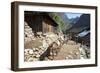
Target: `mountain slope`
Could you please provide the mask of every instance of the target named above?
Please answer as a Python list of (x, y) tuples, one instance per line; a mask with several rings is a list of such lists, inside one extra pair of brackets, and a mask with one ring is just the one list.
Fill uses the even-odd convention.
[(90, 15), (88, 14), (85, 14), (81, 15), (78, 21), (74, 24), (73, 25), (71, 29), (69, 29), (69, 33), (70, 32), (78, 33), (86, 29), (90, 28)]
[(76, 23), (79, 19), (79, 17), (75, 17), (77, 18), (73, 18), (69, 19), (69, 20), (72, 25)]
[(72, 26), (68, 18), (65, 13), (57, 13), (62, 19), (65, 25), (65, 29), (67, 30), (72, 27)]

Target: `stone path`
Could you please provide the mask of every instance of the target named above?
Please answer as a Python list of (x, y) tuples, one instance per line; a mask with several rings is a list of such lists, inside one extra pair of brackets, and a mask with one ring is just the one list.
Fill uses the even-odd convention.
[(80, 59), (80, 54), (79, 47), (80, 45), (75, 43), (75, 42), (70, 40), (66, 43), (68, 44), (64, 44), (61, 49), (57, 56), (56, 55), (55, 60), (59, 60), (70, 59)]

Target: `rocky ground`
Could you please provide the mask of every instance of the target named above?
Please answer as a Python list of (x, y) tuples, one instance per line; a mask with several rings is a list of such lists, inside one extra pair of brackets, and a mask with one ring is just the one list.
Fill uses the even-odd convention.
[(79, 50), (80, 44), (77, 44), (73, 41), (69, 40), (67, 43), (62, 46), (62, 48), (57, 56), (58, 57), (55, 57), (56, 60), (60, 60), (69, 59), (80, 59), (80, 51)]
[[(25, 23), (24, 40), (25, 41), (24, 44), (24, 49), (25, 47), (24, 54), (24, 61), (27, 62), (40, 61), (42, 57), (42, 60), (61, 60), (76, 59), (81, 59), (81, 58), (85, 59), (90, 58), (90, 50), (89, 48), (85, 46), (80, 44), (81, 43), (76, 43), (75, 41), (68, 39), (62, 44), (61, 45), (62, 41), (64, 41), (63, 35), (60, 35), (60, 36), (56, 34), (52, 33), (47, 33), (43, 34), (40, 32), (37, 34), (40, 36), (35, 37), (33, 32), (31, 28), (29, 27), (27, 23)], [(53, 47), (54, 45), (50, 48), (49, 49), (50, 45), (54, 42), (55, 42), (56, 47)], [(56, 51), (58, 48), (60, 49), (59, 52)], [(50, 49), (54, 48), (52, 49), (55, 50), (55, 52)]]

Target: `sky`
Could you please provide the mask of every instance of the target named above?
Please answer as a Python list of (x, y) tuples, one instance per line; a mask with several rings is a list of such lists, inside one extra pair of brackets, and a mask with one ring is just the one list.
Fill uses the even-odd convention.
[(79, 17), (83, 14), (79, 13), (66, 13), (66, 14), (69, 19)]

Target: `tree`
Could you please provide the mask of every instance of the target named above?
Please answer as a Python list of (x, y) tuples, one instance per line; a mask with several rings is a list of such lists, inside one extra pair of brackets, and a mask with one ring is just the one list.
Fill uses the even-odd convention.
[(55, 13), (48, 13), (51, 18), (58, 24), (57, 30), (60, 31), (65, 31), (65, 25), (61, 17)]

